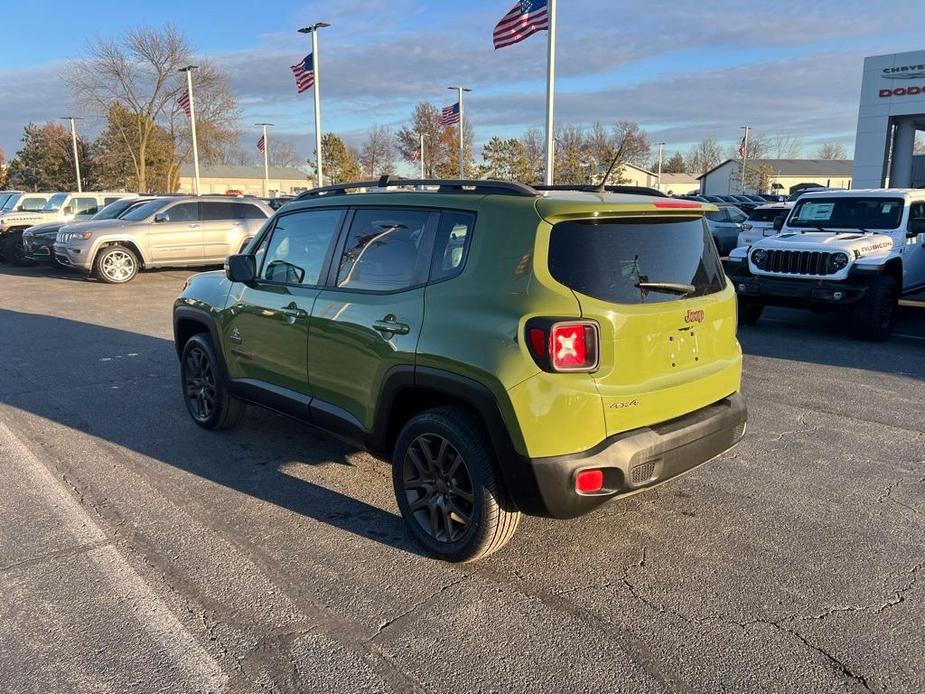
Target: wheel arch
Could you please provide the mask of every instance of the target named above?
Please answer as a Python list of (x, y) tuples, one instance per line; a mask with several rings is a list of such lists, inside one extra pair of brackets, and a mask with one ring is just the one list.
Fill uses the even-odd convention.
[(903, 285), (903, 268), (902, 259), (898, 257), (891, 258), (884, 264), (883, 275), (892, 277), (895, 279), (901, 290)]
[(188, 306), (176, 306), (173, 315), (174, 343), (178, 358), (182, 355), (183, 349), (187, 341), (196, 334), (207, 334), (211, 340), (221, 367), (224, 373), (227, 373), (224, 354), (216, 325), (211, 315), (207, 312), (199, 308)]
[(146, 259), (138, 243), (128, 238), (122, 237), (120, 238), (107, 238), (101, 241), (95, 248), (93, 254), (92, 266), (95, 267), (99, 254), (107, 248), (118, 245), (125, 246), (134, 253), (139, 263), (139, 269), (144, 269), (147, 264)]

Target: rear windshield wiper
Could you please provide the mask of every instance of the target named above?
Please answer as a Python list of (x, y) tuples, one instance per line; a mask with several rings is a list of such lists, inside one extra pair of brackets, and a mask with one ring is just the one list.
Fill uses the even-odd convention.
[(682, 296), (687, 296), (694, 293), (697, 289), (694, 285), (682, 283), (662, 282), (640, 282), (634, 285), (636, 288), (660, 292), (678, 294)]

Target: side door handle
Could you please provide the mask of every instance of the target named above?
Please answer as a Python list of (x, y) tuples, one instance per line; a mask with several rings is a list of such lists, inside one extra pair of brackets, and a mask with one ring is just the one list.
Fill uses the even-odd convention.
[(289, 304), (280, 311), (286, 316), (286, 320), (289, 325), (295, 325), (297, 321), (306, 317), (307, 317), (307, 313), (303, 310), (299, 308), (297, 304), (294, 301)]
[(198, 223), (189, 223), (188, 226), (190, 228), (199, 228), (201, 225)]
[(391, 315), (381, 320), (374, 322), (373, 325), (374, 329), (382, 333), (403, 335), (410, 333), (410, 327), (406, 324), (397, 321), (395, 317)]

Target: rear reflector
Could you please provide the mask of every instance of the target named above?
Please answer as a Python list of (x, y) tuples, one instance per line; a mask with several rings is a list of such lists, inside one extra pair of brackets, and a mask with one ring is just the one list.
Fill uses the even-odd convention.
[(701, 203), (693, 201), (669, 200), (661, 200), (653, 202), (654, 207), (659, 208), (673, 208), (696, 209), (701, 209)]
[(576, 477), (576, 491), (580, 493), (591, 493), (596, 492), (602, 489), (604, 480), (603, 470), (598, 469), (592, 469), (580, 471)]

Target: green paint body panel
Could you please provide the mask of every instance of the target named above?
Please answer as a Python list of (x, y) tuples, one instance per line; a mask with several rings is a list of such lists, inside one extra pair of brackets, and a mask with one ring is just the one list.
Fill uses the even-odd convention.
[[(394, 206), (473, 211), (477, 216), (464, 268), (457, 277), (394, 294), (343, 291), (332, 288), (233, 286), (220, 272), (194, 276), (177, 303), (204, 308), (215, 320), (231, 377), (261, 380), (319, 400), (346, 412), (366, 431), (372, 431), (384, 378), (393, 366), (430, 367), (462, 376), (482, 384), (494, 395), (515, 451), (530, 458), (564, 456), (588, 451), (615, 434), (667, 421), (707, 406), (739, 391), (741, 376), (741, 352), (736, 337), (736, 302), (732, 287), (703, 297), (635, 305), (612, 304), (576, 293), (550, 276), (547, 253), (552, 226), (576, 218), (696, 217), (713, 208), (707, 204), (698, 209), (660, 209), (655, 205), (661, 198), (609, 194), (553, 193), (538, 197), (417, 192), (398, 192), (324, 197), (289, 204), (279, 212), (329, 207)], [(548, 373), (539, 368), (524, 343), (525, 323), (533, 317), (586, 318), (600, 325), (600, 367), (593, 373)], [(409, 327), (404, 335), (383, 335), (372, 324), (389, 316)], [(687, 311), (703, 312), (702, 322), (686, 324)]]

